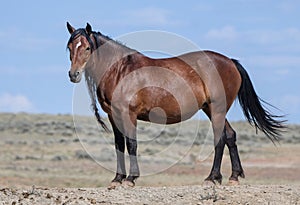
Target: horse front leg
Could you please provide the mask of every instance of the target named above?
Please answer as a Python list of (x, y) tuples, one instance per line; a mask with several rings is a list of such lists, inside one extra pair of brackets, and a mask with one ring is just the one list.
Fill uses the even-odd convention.
[(137, 120), (134, 114), (131, 114), (130, 116), (130, 120), (128, 121), (123, 121), (124, 125), (126, 137), (126, 145), (129, 156), (130, 164), (129, 175), (123, 183), (124, 184), (131, 187), (135, 186), (135, 181), (140, 175), (140, 173), (137, 158), (137, 145), (136, 132)]
[(110, 121), (112, 125), (113, 130), (115, 139), (115, 147), (117, 159), (117, 166), (116, 175), (114, 179), (112, 181), (109, 187), (109, 189), (113, 189), (121, 185), (123, 181), (126, 177), (125, 157), (124, 153), (125, 149), (125, 139), (123, 135), (115, 124), (115, 123), (112, 118), (113, 117), (109, 117)]
[[(140, 175), (140, 173), (137, 158), (137, 144), (136, 133), (137, 119), (135, 114), (134, 113), (130, 113), (123, 111), (125, 112), (117, 112), (120, 114), (114, 116), (117, 126), (121, 132), (123, 136), (125, 136), (126, 141), (126, 145), (129, 157), (130, 163), (129, 173), (128, 177), (124, 180), (122, 181), (122, 185), (128, 186), (132, 187), (135, 186), (135, 181)], [(123, 138), (123, 143), (124, 141), (124, 137)], [(123, 152), (124, 154), (124, 150), (122, 150)], [(123, 179), (124, 175), (122, 175)], [(123, 158), (122, 161), (124, 160)]]

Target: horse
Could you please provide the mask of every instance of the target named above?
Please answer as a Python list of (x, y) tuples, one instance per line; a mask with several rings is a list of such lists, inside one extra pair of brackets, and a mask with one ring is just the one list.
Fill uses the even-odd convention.
[[(234, 185), (239, 183), (239, 177), (245, 177), (241, 163), (236, 142), (236, 133), (228, 121), (226, 115), (233, 102), (237, 98), (242, 108), (244, 115), (248, 122), (258, 130), (262, 131), (273, 143), (279, 140), (285, 125), (281, 115), (274, 115), (264, 107), (263, 103), (269, 105), (257, 95), (248, 73), (238, 60), (229, 58), (219, 53), (211, 51), (196, 51), (173, 57), (154, 59), (124, 45), (99, 32), (93, 31), (89, 23), (83, 28), (76, 29), (67, 22), (67, 26), (70, 36), (67, 47), (70, 53), (71, 67), (69, 71), (70, 82), (79, 83), (84, 73), (96, 118), (105, 130), (110, 131), (98, 113), (97, 100), (101, 106), (102, 110), (107, 113), (114, 135), (117, 164), (115, 176), (111, 182), (110, 189), (122, 185), (135, 186), (136, 180), (140, 175), (139, 167), (137, 159), (137, 138), (136, 134), (137, 120), (165, 124), (172, 124), (181, 122), (190, 118), (197, 112), (202, 109), (211, 122), (214, 138), (214, 158), (212, 168), (208, 176), (204, 181), (213, 184), (222, 183), (221, 165), (224, 147), (228, 146), (231, 162), (232, 172), (228, 183)], [(126, 145), (129, 156), (130, 166), (128, 176), (126, 172), (124, 151)]]

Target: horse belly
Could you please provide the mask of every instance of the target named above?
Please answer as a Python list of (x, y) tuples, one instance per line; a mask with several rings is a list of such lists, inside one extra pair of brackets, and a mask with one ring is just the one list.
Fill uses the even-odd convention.
[(187, 96), (183, 95), (183, 94), (175, 96), (159, 88), (153, 88), (150, 96), (149, 92), (140, 93), (140, 98), (143, 99), (143, 104), (142, 102), (139, 111), (138, 118), (140, 120), (147, 121), (160, 124), (172, 124), (181, 122), (190, 118), (199, 110), (199, 107), (197, 101), (192, 99)]

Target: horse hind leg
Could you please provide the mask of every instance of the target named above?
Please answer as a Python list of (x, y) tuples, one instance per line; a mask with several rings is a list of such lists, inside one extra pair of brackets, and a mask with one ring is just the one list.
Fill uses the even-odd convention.
[(135, 182), (136, 180), (140, 175), (140, 173), (137, 158), (137, 141), (135, 136), (130, 136), (132, 137), (126, 137), (126, 142), (127, 150), (129, 155), (130, 165), (129, 176), (124, 180), (122, 184), (126, 186), (133, 187), (135, 186)]
[(238, 185), (239, 183), (238, 177), (242, 177), (243, 178), (245, 177), (244, 173), (239, 156), (239, 155), (236, 143), (236, 133), (230, 125), (226, 119), (225, 129), (226, 137), (226, 144), (229, 150), (230, 157), (231, 161), (232, 169), (232, 173), (229, 179), (229, 185)]
[(210, 173), (208, 177), (206, 178), (204, 183), (209, 185), (211, 182), (216, 185), (216, 182), (220, 184), (222, 183), (221, 166), (224, 149), (226, 142), (226, 133), (224, 128), (225, 118), (225, 114), (227, 113), (221, 112), (215, 112), (217, 111), (213, 105), (209, 105), (209, 106), (203, 109), (203, 110), (212, 122), (212, 126), (214, 135), (214, 141), (215, 149), (213, 165)]
[[(137, 146), (136, 131), (137, 121), (136, 116), (134, 113), (130, 113), (130, 119), (126, 121), (127, 120), (123, 120), (124, 134), (126, 137), (126, 145), (129, 157), (130, 163), (129, 174), (126, 179), (122, 182), (122, 185), (133, 187), (135, 186), (135, 182), (136, 180), (140, 175), (139, 167), (137, 157)], [(125, 117), (122, 119), (126, 119)]]
[[(220, 169), (221, 171), (221, 166), (223, 155), (225, 145), (226, 141), (226, 137), (225, 132), (223, 132), (218, 143), (215, 147), (215, 151), (213, 165), (211, 171), (209, 175), (205, 180), (205, 184), (208, 184), (208, 186), (211, 181), (214, 184), (219, 183), (217, 184), (222, 184), (222, 175)], [(209, 183), (207, 183), (208, 181)]]

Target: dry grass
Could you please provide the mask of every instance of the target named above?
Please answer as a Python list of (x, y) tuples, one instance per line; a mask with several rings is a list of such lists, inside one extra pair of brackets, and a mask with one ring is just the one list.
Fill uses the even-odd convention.
[[(72, 116), (66, 115), (60, 115), (54, 116), (50, 115), (6, 114), (2, 113), (0, 117), (0, 135), (1, 139), (0, 160), (1, 186), (12, 187), (27, 187), (32, 185), (50, 187), (99, 187), (106, 186), (114, 176), (115, 162), (113, 139), (112, 134), (107, 134), (100, 129), (93, 118), (85, 117), (75, 117), (76, 131), (75, 133)], [(209, 172), (213, 161), (212, 154), (213, 149), (211, 136), (205, 137), (209, 129), (209, 123), (205, 121), (189, 121), (180, 127), (178, 125), (163, 127), (155, 126), (139, 122), (139, 160), (143, 176), (136, 183), (141, 186), (161, 186), (200, 185)], [(243, 122), (232, 123), (238, 134), (238, 143), (242, 162), (247, 179), (242, 180), (241, 184), (300, 184), (300, 158), (300, 125), (290, 125), (289, 130), (284, 136), (281, 144), (276, 147), (264, 136), (260, 132), (256, 136), (255, 129)], [(223, 160), (222, 172), (226, 183), (231, 171), (229, 155), (226, 150)], [(195, 128), (199, 128), (196, 135)]]

